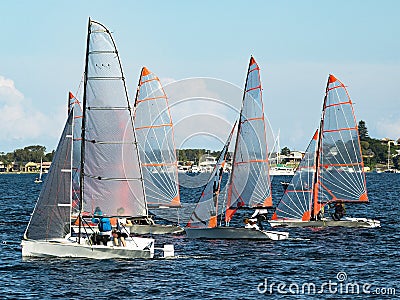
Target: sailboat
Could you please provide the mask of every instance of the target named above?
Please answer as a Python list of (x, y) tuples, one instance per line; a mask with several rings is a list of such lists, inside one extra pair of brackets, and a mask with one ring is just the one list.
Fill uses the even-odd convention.
[(279, 130), (274, 144), (274, 148), (276, 145), (276, 154), (275, 158), (276, 164), (275, 166), (271, 166), (270, 171), (270, 176), (293, 176), (294, 174), (294, 168), (282, 164), (281, 161), (281, 157), (280, 150), (281, 152), (280, 145), (280, 132)]
[(268, 154), (264, 114), (263, 110), (262, 93), (259, 68), (254, 58), (251, 57), (248, 69), (242, 105), (238, 127), (231, 174), (228, 186), (228, 196), (224, 214), (226, 226), (222, 226), (222, 215), (218, 226), (218, 217), (222, 213), (218, 213), (218, 198), (222, 169), (232, 132), (223, 150), (211, 175), (212, 180), (207, 184), (185, 230), (188, 238), (229, 239), (261, 239), (282, 240), (287, 239), (289, 234), (285, 232), (269, 231), (259, 228), (229, 227), (230, 223), (238, 210), (248, 211), (265, 210), (272, 207), (271, 183), (269, 177)]
[(35, 181), (33, 182), (38, 183), (42, 183), (43, 166), (42, 158), (41, 159), (40, 166), (40, 170), (39, 177), (35, 178)]
[(270, 222), (271, 226), (302, 227), (319, 227), (332, 226), (355, 227), (380, 227), (380, 221), (364, 218), (343, 217), (345, 204), (355, 204), (368, 203), (368, 199), (364, 169), (357, 124), (351, 100), (344, 84), (333, 75), (329, 75), (327, 83), (319, 129), (315, 133), (296, 172), (277, 206)]
[[(134, 123), (140, 156), (143, 175), (147, 206), (150, 211), (157, 217), (160, 210), (166, 211), (170, 214), (179, 214), (178, 210), (181, 206), (180, 200), (178, 178), (178, 165), (177, 161), (172, 120), (169, 109), (168, 101), (167, 97), (158, 77), (143, 66), (141, 72), (134, 105)], [(148, 233), (155, 234), (182, 233), (184, 229), (176, 224), (156, 224), (152, 218), (147, 217), (141, 220), (136, 220), (136, 222), (130, 229), (132, 233), (146, 234)], [(165, 212), (162, 214), (165, 219)]]
[[(99, 259), (120, 258), (153, 258), (155, 239), (138, 237), (127, 237), (125, 247), (113, 246), (112, 240), (103, 245), (93, 245), (92, 238), (95, 232), (88, 232), (84, 225), (87, 221), (84, 211), (90, 211), (91, 207), (99, 207), (104, 217), (116, 217), (116, 211), (125, 212), (117, 217), (141, 217), (148, 215), (134, 129), (132, 112), (128, 99), (124, 77), (118, 53), (113, 39), (108, 29), (100, 23), (89, 19), (86, 54), (81, 141), (79, 216), (79, 231), (77, 235), (71, 232), (72, 187), (73, 151), (73, 108), (70, 112), (48, 175), (42, 189), (21, 243), (23, 257), (39, 256), (44, 257), (74, 257)], [(171, 250), (170, 244), (163, 249)], [(96, 217), (91, 209), (92, 217)]]

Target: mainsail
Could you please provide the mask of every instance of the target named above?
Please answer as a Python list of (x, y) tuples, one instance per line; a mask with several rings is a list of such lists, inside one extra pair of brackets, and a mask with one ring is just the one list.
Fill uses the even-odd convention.
[(71, 191), (72, 145), (73, 109), (69, 115), (63, 131), (49, 170), (40, 193), (34, 210), (24, 236), (25, 239), (44, 240), (59, 238), (64, 238), (71, 230), (70, 220), (71, 208)]
[(139, 81), (135, 102), (135, 108), (134, 117), (135, 127), (142, 167), (147, 203), (149, 208), (162, 206), (175, 207), (180, 207), (180, 201), (178, 179), (178, 172), (172, 120), (169, 109), (168, 100), (163, 88), (157, 76), (156, 76), (145, 67), (143, 67)]
[(104, 213), (110, 216), (116, 215), (118, 209), (123, 208), (125, 216), (147, 216), (147, 210), (134, 129), (132, 112), (128, 99), (125, 81), (118, 52), (109, 30), (97, 22), (89, 20), (87, 43), (85, 72), (83, 106), (80, 185), (82, 210), (94, 212), (95, 207), (99, 207)]
[(229, 136), (217, 160), (217, 162), (210, 176), (210, 179), (205, 186), (200, 197), (199, 201), (196, 206), (191, 216), (187, 226), (191, 228), (213, 228), (217, 226), (217, 218), (222, 213), (218, 211), (219, 206), (218, 199), (220, 191), (220, 187), (224, 168), (228, 153), (228, 150), (233, 133), (236, 123), (235, 123)]
[(351, 100), (344, 84), (332, 75), (329, 75), (323, 107), (320, 129), (320, 133), (317, 160), (317, 172), (316, 189), (314, 197), (314, 215), (316, 215), (320, 209), (322, 204), (338, 201), (351, 202), (363, 202), (368, 201), (363, 161), (362, 157), (357, 124)]
[(268, 150), (266, 138), (266, 128), (262, 97), (262, 91), (260, 77), (260, 70), (254, 58), (251, 57), (248, 70), (243, 99), (234, 154), (232, 171), (228, 189), (228, 196), (226, 216), (226, 222), (230, 221), (237, 208), (242, 207), (268, 207), (272, 206), (271, 184), (270, 182), (268, 159)]
[(300, 165), (277, 207), (271, 220), (286, 219), (300, 219), (307, 221), (315, 219), (325, 204), (336, 202), (349, 202), (360, 203), (368, 201), (365, 177), (357, 124), (351, 100), (344, 84), (332, 75), (329, 74), (323, 106), (319, 132), (315, 134)]

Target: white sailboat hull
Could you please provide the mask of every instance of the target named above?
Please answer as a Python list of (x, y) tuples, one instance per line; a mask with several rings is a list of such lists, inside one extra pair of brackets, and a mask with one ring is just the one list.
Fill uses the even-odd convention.
[(188, 238), (195, 239), (235, 239), (233, 240), (242, 239), (265, 240), (284, 240), (288, 238), (289, 234), (288, 232), (269, 231), (263, 230), (229, 227), (218, 227), (214, 228), (185, 228), (185, 231)]
[(380, 227), (380, 221), (371, 219), (363, 218), (352, 218), (348, 217), (338, 221), (330, 219), (324, 219), (316, 221), (303, 221), (300, 219), (271, 220), (269, 222), (272, 227), (341, 227), (364, 228), (373, 228)]
[(44, 240), (22, 240), (21, 244), (22, 250), (22, 257), (47, 257), (70, 258), (108, 259), (112, 259), (116, 258), (121, 259), (148, 258), (154, 258), (154, 239), (148, 238), (133, 238), (126, 240), (128, 246), (124, 247), (112, 246), (110, 241), (107, 246), (101, 245), (90, 245), (87, 239), (83, 239), (80, 244), (73, 240), (65, 239), (59, 239), (46, 241)]
[(152, 224), (150, 225), (135, 225), (125, 228), (129, 228), (131, 234), (137, 234), (141, 235), (148, 234), (153, 234), (157, 235), (162, 234), (177, 234), (185, 232), (183, 231), (185, 230), (181, 227), (176, 225), (173, 225)]

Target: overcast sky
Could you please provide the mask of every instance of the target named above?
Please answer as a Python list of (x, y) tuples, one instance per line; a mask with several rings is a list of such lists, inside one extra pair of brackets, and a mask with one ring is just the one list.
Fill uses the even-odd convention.
[(0, 50), (0, 153), (35, 144), (44, 145), (49, 152), (56, 147), (66, 116), (68, 91), (77, 92), (83, 73), (88, 17), (102, 23), (111, 30), (120, 54), (131, 97), (134, 95), (141, 67), (145, 65), (165, 83), (170, 83), (171, 98), (177, 98), (179, 84), (187, 82), (183, 89), (191, 89), (192, 104), (179, 103), (171, 109), (178, 146), (219, 149), (226, 138), (240, 108), (240, 102), (250, 55), (254, 56), (261, 68), (265, 113), (275, 133), (280, 129), (280, 145), (293, 149), (304, 150), (319, 122), (324, 91), (328, 74), (332, 73), (345, 84), (354, 103), (357, 120), (365, 120), (371, 136), (398, 139), (400, 135), (400, 99), (398, 90), (400, 78), (400, 1), (339, 0), (335, 1), (131, 1), (3, 1), (0, 16), (2, 35)]

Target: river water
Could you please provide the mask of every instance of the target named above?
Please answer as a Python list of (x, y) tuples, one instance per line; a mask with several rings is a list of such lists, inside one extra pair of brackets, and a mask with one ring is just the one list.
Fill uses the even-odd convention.
[[(176, 257), (171, 259), (133, 260), (108, 260), (104, 261), (77, 259), (21, 259), (20, 241), (36, 201), (41, 185), (34, 184), (34, 174), (0, 175), (0, 231), (1, 251), (0, 274), (0, 294), (2, 299), (215, 299), (277, 299), (286, 298), (307, 299), (311, 297), (317, 299), (393, 299), (400, 296), (399, 274), (400, 260), (399, 226), (400, 174), (367, 174), (367, 185), (370, 201), (368, 205), (358, 205), (347, 209), (347, 214), (354, 216), (380, 219), (382, 227), (375, 229), (334, 228), (322, 229), (289, 229), (291, 240), (277, 242), (265, 241), (216, 241), (190, 240), (182, 236), (155, 238), (159, 247), (166, 243), (174, 244)], [(192, 188), (185, 183), (181, 188), (182, 202), (190, 203), (197, 199), (201, 188)], [(288, 178), (276, 176), (273, 180), (274, 204), (283, 192), (279, 182)]]

